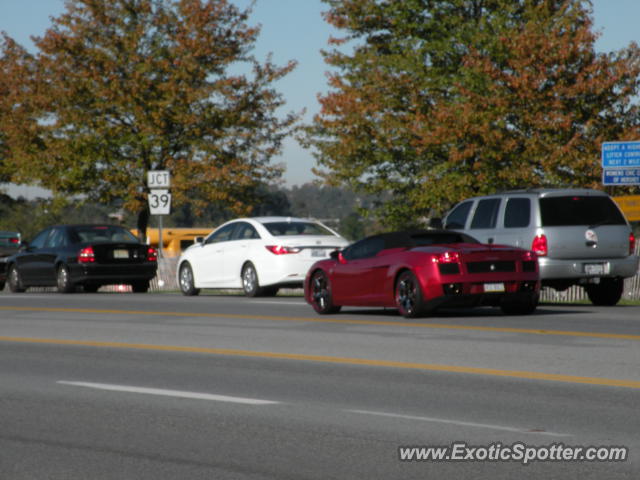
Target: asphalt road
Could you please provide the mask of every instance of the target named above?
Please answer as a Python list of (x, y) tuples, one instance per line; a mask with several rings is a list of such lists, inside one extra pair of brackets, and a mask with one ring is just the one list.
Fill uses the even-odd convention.
[[(30, 479), (317, 479), (537, 478), (636, 479), (640, 473), (640, 307), (597, 308), (586, 305), (542, 305), (534, 315), (522, 317), (504, 316), (496, 309), (457, 310), (409, 322), (390, 310), (346, 309), (336, 316), (317, 316), (298, 296), (263, 299), (207, 295), (191, 298), (170, 294), (10, 294), (0, 293), (0, 480)], [(481, 451), (524, 444), (529, 448), (617, 446), (629, 448), (625, 462), (536, 461), (524, 466), (521, 461), (401, 461), (399, 447), (451, 446), (455, 441)]]

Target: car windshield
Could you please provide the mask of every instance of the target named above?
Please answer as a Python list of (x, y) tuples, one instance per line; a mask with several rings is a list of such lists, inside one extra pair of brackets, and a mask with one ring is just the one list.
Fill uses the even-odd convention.
[(547, 197), (540, 199), (541, 221), (543, 226), (547, 227), (560, 226), (589, 226), (593, 227), (601, 225), (622, 225), (626, 224), (624, 217), (611, 199), (605, 196), (584, 196), (575, 195), (571, 196)]
[(138, 239), (130, 232), (124, 228), (117, 226), (78, 226), (72, 228), (70, 232), (74, 242), (81, 243), (119, 242), (133, 242), (138, 243)]
[(321, 225), (316, 223), (293, 221), (291, 222), (284, 221), (280, 222), (269, 222), (263, 224), (272, 236), (284, 236), (307, 235), (317, 235), (328, 236), (326, 235), (335, 236), (332, 232)]

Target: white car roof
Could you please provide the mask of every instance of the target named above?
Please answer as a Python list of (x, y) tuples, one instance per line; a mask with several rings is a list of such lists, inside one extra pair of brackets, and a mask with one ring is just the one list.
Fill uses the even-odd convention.
[(247, 219), (256, 221), (260, 223), (283, 222), (303, 222), (320, 223), (317, 221), (312, 219), (306, 218), (295, 217), (277, 216), (266, 216), (262, 217), (251, 217), (247, 218)]

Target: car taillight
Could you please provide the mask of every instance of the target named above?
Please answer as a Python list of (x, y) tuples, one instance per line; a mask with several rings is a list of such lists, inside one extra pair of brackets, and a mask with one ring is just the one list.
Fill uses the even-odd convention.
[(20, 243), (20, 242), (19, 238), (10, 238), (9, 241), (11, 244), (16, 244)]
[(268, 245), (270, 246), (265, 246), (265, 248), (275, 255), (292, 254), (298, 253), (302, 250), (301, 249), (296, 247), (291, 247), (279, 245)]
[(460, 254), (457, 252), (444, 252), (433, 257), (432, 261), (435, 263), (460, 263)]
[(158, 257), (158, 254), (156, 249), (152, 247), (148, 247), (147, 252), (147, 261), (153, 262), (157, 261)]
[(93, 248), (90, 246), (84, 248), (79, 252), (78, 257), (78, 263), (91, 263), (95, 262), (95, 254)]
[(533, 240), (531, 250), (539, 256), (546, 256), (548, 252), (548, 248), (547, 239), (544, 233), (536, 236)]
[(636, 241), (634, 234), (631, 232), (629, 235), (629, 254), (633, 254), (635, 253), (635, 249)]

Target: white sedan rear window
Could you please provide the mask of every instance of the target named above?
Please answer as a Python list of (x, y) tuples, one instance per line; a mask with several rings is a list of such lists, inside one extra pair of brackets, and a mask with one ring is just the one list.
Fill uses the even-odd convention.
[(328, 235), (335, 236), (332, 232), (318, 224), (309, 222), (268, 222), (270, 223), (263, 223), (271, 235), (276, 236), (314, 235)]

